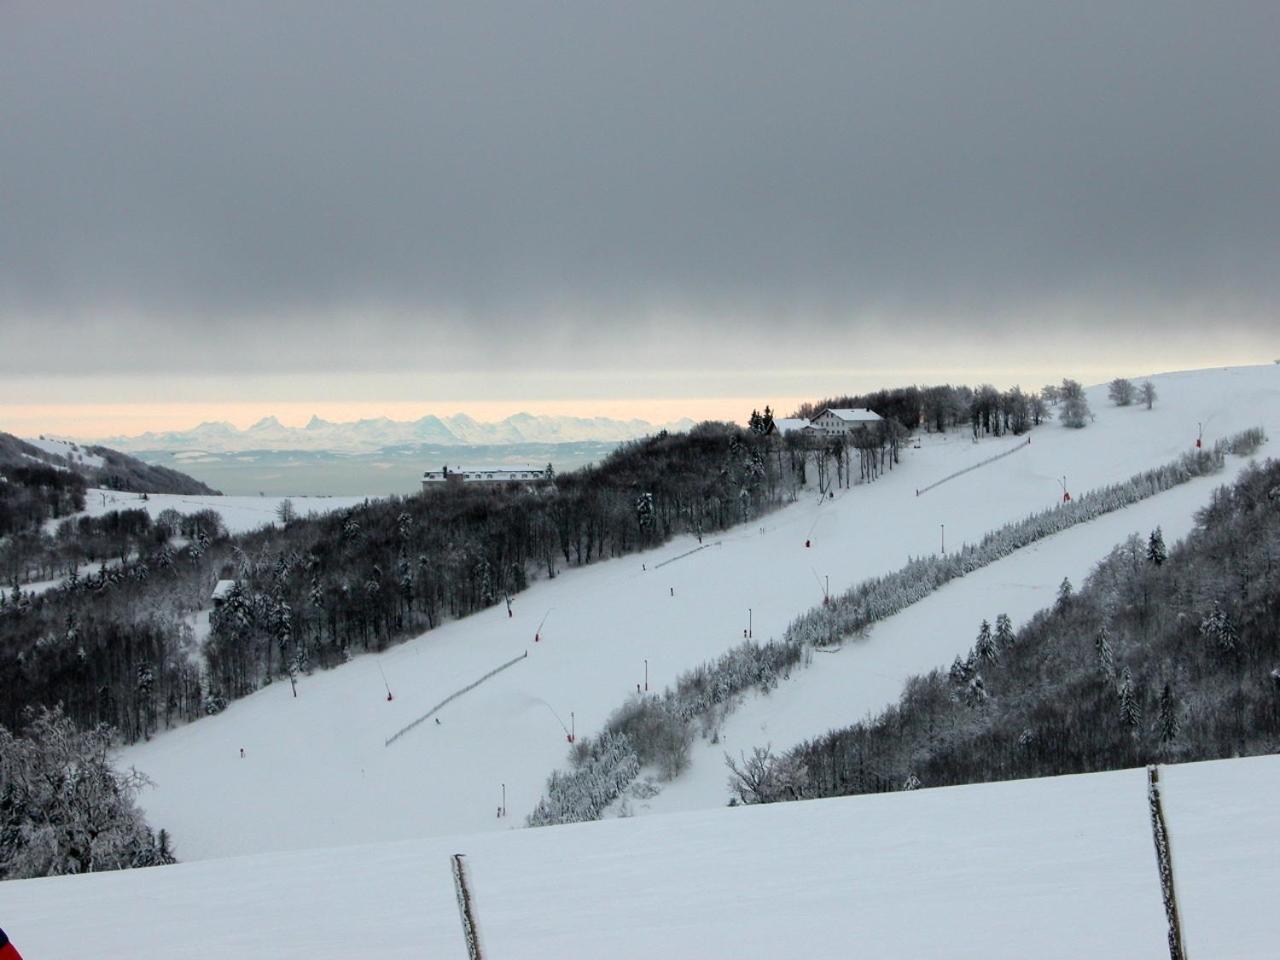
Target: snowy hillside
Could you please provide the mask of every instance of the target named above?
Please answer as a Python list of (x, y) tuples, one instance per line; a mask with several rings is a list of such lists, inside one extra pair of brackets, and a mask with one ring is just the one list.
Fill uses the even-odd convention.
[(26, 438), (25, 442), (40, 449), (47, 453), (64, 458), (75, 463), (88, 467), (102, 467), (105, 463), (101, 456), (87, 452), (83, 447), (72, 441), (49, 438), (41, 436), (36, 438)]
[[(1191, 446), (1200, 420), (1208, 440), (1257, 423), (1280, 437), (1280, 367), (1177, 373), (1155, 378), (1161, 396), (1154, 410), (1111, 407), (1101, 387), (1089, 393), (1098, 421), (1080, 432), (1049, 424), (1034, 431), (1031, 446), (916, 498), (915, 489), (1020, 442), (1009, 438), (974, 445), (964, 433), (928, 438), (882, 481), (843, 492), (824, 504), (809, 497), (702, 547), (688, 537), (654, 551), (569, 572), (516, 596), (513, 620), (501, 606), (455, 622), (386, 652), (301, 680), (297, 699), (277, 683), (211, 717), (127, 749), (121, 757), (157, 781), (141, 798), (153, 824), (170, 829), (183, 859), (500, 829), (520, 821), (536, 803), (548, 772), (564, 763), (567, 726), (589, 734), (643, 681), (647, 659), (651, 688), (660, 689), (684, 670), (740, 642), (750, 613), (756, 639), (778, 636), (793, 616), (819, 602), (827, 575), (833, 592), (901, 565), (907, 556), (936, 551), (943, 522), (949, 547), (1057, 501), (1063, 474), (1076, 494), (1165, 462)], [(1128, 531), (1181, 531), (1226, 475), (1190, 484), (1037, 545), (945, 589), (837, 654), (814, 654), (815, 666), (731, 720), (725, 731), (736, 750), (771, 741), (778, 747), (860, 717), (895, 699), (904, 678), (968, 650), (979, 618), (1007, 610), (1017, 621), (1049, 601), (1049, 586), (1067, 575), (1077, 579)], [(725, 802), (722, 748), (697, 747), (693, 770), (652, 802), (654, 810), (698, 808)], [(388, 747), (387, 738), (460, 689), (525, 651), (530, 655), (459, 699)], [(510, 822), (492, 816), (506, 783)], [(385, 671), (396, 698), (387, 703), (379, 669)], [(541, 643), (533, 638), (545, 616)]]
[[(4, 883), (1, 902), (6, 931), (27, 957), (48, 960), (174, 958), (185, 960), (322, 960), (466, 957), (451, 873), (451, 855), (464, 853), (484, 955), (502, 960), (738, 958), (1028, 958), (1159, 960), (1169, 953), (1142, 770), (817, 801), (214, 861), (124, 872)], [(1187, 954), (1224, 960), (1274, 957), (1272, 912), (1280, 882), (1280, 757), (1163, 767), (1161, 781)]]

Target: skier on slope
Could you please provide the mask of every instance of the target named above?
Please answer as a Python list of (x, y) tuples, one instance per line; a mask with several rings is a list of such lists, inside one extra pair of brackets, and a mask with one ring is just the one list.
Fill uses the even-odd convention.
[(0, 960), (22, 960), (21, 956), (12, 944), (2, 929), (0, 929)]

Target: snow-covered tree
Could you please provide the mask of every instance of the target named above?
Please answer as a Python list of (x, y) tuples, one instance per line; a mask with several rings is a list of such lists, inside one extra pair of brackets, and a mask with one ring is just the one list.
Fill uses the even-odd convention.
[(1157, 526), (1151, 533), (1148, 540), (1146, 555), (1149, 562), (1158, 567), (1164, 563), (1167, 558), (1167, 551), (1163, 539), (1161, 526)]
[(1132, 403), (1134, 396), (1134, 386), (1127, 378), (1117, 378), (1110, 382), (1108, 393), (1109, 399), (1118, 406), (1127, 406)]
[(996, 663), (999, 658), (999, 651), (992, 634), (990, 623), (984, 619), (981, 624), (979, 633), (974, 648), (974, 652), (978, 660), (984, 663)]
[(1219, 601), (1214, 601), (1209, 614), (1205, 616), (1200, 625), (1200, 632), (1202, 637), (1215, 643), (1220, 651), (1226, 653), (1234, 650), (1238, 639), (1237, 632), (1228, 612)]
[(154, 841), (134, 800), (147, 779), (135, 771), (120, 773), (109, 762), (113, 736), (106, 726), (80, 731), (59, 708), (40, 710), (21, 738), (0, 726), (0, 793), (5, 839), (0, 845), (0, 879), (73, 874), (143, 865), (155, 862)]
[(1158, 719), (1160, 740), (1165, 743), (1171, 742), (1177, 737), (1180, 726), (1176, 701), (1170, 685), (1166, 682), (1160, 695), (1158, 708), (1159, 712)]
[(1136, 730), (1141, 722), (1141, 707), (1134, 690), (1133, 679), (1127, 666), (1123, 672), (1119, 683), (1120, 719), (1123, 725), (1131, 730)]
[(1097, 655), (1099, 667), (1107, 679), (1111, 682), (1115, 677), (1115, 667), (1114, 656), (1110, 641), (1109, 632), (1104, 624), (1098, 631), (1095, 637), (1095, 650)]
[(1067, 427), (1077, 429), (1085, 427), (1092, 415), (1082, 386), (1079, 382), (1069, 379), (1064, 379), (1061, 388), (1061, 409), (1059, 415), (1060, 421)]
[(1073, 589), (1069, 578), (1064, 577), (1060, 584), (1057, 594), (1057, 598), (1055, 604), (1055, 610), (1059, 612), (1065, 611), (1070, 604), (1073, 594)]
[(1016, 643), (1016, 636), (1013, 630), (1010, 617), (1005, 613), (1001, 613), (996, 617), (995, 632), (995, 639), (1000, 650), (1007, 650)]
[(1139, 397), (1142, 402), (1146, 404), (1148, 410), (1152, 409), (1154, 401), (1157, 399), (1157, 393), (1152, 382), (1148, 380), (1143, 382), (1139, 389)]

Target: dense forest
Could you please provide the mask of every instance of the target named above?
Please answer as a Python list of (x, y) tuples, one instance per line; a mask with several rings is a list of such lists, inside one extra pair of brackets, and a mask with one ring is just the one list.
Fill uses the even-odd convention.
[(1233, 486), (1221, 488), (1197, 517), (1193, 534), (1170, 550), (1158, 528), (1143, 539), (1132, 537), (1103, 559), (1078, 593), (1064, 580), (1056, 603), (1016, 631), (1002, 614), (976, 625), (973, 649), (950, 667), (909, 681), (898, 704), (873, 719), (818, 737), (777, 758), (761, 747), (753, 756), (731, 761), (730, 785), (739, 802), (765, 802), (1106, 770), (1147, 764), (1271, 753), (1280, 750), (1280, 463), (1250, 466)]

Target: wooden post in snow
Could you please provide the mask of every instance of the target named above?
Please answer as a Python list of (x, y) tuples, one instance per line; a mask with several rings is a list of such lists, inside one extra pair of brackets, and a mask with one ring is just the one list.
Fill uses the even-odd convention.
[(451, 859), (455, 887), (465, 943), (467, 947), (469, 960), (483, 960), (483, 955), (474, 915), (474, 910), (462, 854), (454, 854)]
[(1172, 863), (1166, 824), (1160, 795), (1158, 767), (1154, 765), (1147, 767), (1148, 779), (1148, 798), (1158, 869), (1168, 924), (1168, 946), (1171, 960), (1186, 960), (1175, 890)]

